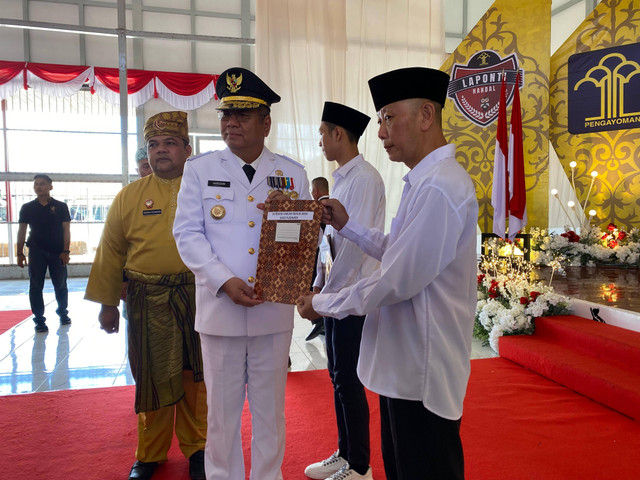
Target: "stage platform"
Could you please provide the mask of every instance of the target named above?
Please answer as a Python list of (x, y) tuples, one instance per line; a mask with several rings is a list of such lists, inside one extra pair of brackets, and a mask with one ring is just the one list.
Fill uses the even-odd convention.
[[(594, 267), (566, 267), (563, 274), (555, 273), (550, 285), (559, 293), (571, 297), (573, 306), (571, 313), (586, 318), (592, 318), (591, 308), (598, 309), (598, 315), (608, 324), (640, 332), (640, 269), (610, 266), (598, 266)], [(538, 279), (548, 284), (551, 277), (551, 268), (545, 267), (536, 270), (535, 274)]]

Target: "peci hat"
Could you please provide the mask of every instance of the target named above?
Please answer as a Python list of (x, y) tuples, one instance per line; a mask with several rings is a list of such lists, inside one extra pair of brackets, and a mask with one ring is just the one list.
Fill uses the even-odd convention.
[(322, 121), (332, 123), (348, 130), (359, 137), (363, 134), (370, 120), (370, 117), (354, 109), (344, 105), (328, 101), (324, 103), (324, 107), (322, 115)]
[(187, 113), (180, 111), (172, 111), (168, 112), (162, 112), (152, 116), (146, 122), (143, 130), (145, 142), (155, 136), (174, 136), (184, 139), (189, 143), (189, 135), (188, 128)]
[(387, 72), (372, 78), (368, 82), (376, 111), (380, 111), (384, 106), (397, 101), (413, 98), (422, 98), (432, 100), (444, 107), (449, 81), (449, 75), (443, 71), (422, 67), (410, 67)]
[(135, 160), (137, 164), (143, 160), (148, 158), (148, 154), (147, 147), (145, 146), (138, 149), (135, 155)]
[(269, 108), (271, 104), (279, 102), (282, 99), (263, 81), (255, 74), (249, 70), (239, 67), (234, 67), (226, 70), (221, 74), (216, 83), (216, 94), (221, 101), (216, 110), (231, 110), (254, 109), (263, 105)]

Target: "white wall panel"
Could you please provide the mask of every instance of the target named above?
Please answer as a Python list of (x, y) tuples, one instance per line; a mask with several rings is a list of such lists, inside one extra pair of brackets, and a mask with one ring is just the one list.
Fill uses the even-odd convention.
[(552, 17), (551, 28), (551, 55), (555, 52), (573, 32), (584, 20), (586, 16), (585, 11), (586, 7), (584, 2), (580, 2), (558, 13)]
[(198, 73), (202, 73), (219, 74), (226, 69), (235, 66), (241, 66), (241, 47), (237, 45), (206, 43), (200, 43), (196, 45), (196, 62)]
[(31, 30), (29, 34), (30, 36), (31, 56), (30, 61), (41, 63), (51, 63), (77, 65), (81, 63), (80, 52), (79, 35), (71, 33), (63, 33), (47, 31)]
[[(191, 8), (190, 4), (190, 0), (143, 0), (143, 7), (156, 7), (173, 8), (184, 9), (188, 10)], [(210, 3), (223, 3), (221, 2), (212, 2)]]
[(25, 57), (23, 37), (23, 30), (14, 28), (0, 28), (0, 60), (11, 61), (23, 61)]
[(164, 32), (187, 34), (191, 34), (191, 21), (190, 16), (186, 15), (170, 14), (151, 12), (143, 12), (143, 28), (145, 31)]
[(0, 0), (0, 16), (4, 18), (17, 19), (22, 19), (22, 2), (15, 0)]
[[(218, 0), (195, 0), (195, 9), (198, 10), (210, 12), (218, 12), (232, 14), (241, 14), (241, 0), (226, 0), (222, 1)], [(252, 13), (255, 13), (255, 1), (252, 1)]]
[(79, 21), (79, 10), (77, 5), (73, 5), (60, 3), (49, 3), (34, 1), (29, 1), (29, 20), (35, 21), (70, 24), (73, 25), (78, 25)]
[(199, 35), (225, 36), (232, 37), (241, 37), (241, 22), (238, 20), (224, 19), (208, 17), (196, 17), (195, 24), (195, 33)]
[[(94, 36), (87, 36), (85, 40), (86, 50), (86, 64), (91, 66), (115, 68), (118, 68), (118, 41), (116, 37)], [(132, 50), (131, 45), (131, 39), (127, 43), (127, 55), (128, 63), (131, 63), (130, 54)]]
[(144, 70), (155, 70), (181, 72), (191, 72), (191, 50), (189, 42), (145, 38), (143, 42)]
[[(492, 0), (468, 0), (468, 6), (467, 23), (466, 28), (467, 32), (471, 30), (475, 25), (482, 17), (491, 6), (495, 2)], [(449, 15), (448, 11), (445, 16)]]
[[(118, 24), (117, 9), (113, 8), (86, 6), (84, 9), (85, 24), (89, 26), (109, 28), (117, 28)], [(130, 22), (131, 16), (131, 12), (127, 11), (128, 15), (126, 15), (127, 21)], [(127, 27), (131, 29), (131, 23), (127, 23)]]
[(463, 23), (463, 0), (446, 0), (445, 17), (445, 31), (450, 32), (463, 33), (464, 26)]

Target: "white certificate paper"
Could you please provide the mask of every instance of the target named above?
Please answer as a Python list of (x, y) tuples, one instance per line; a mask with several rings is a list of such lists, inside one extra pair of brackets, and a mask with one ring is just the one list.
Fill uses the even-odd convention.
[(301, 223), (277, 223), (276, 227), (275, 240), (277, 242), (297, 243), (300, 241)]

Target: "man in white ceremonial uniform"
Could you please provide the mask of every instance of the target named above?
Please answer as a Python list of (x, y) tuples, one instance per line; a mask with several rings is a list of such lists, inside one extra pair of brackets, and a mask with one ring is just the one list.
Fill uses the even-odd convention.
[(205, 467), (207, 480), (245, 480), (240, 424), (245, 397), (252, 413), (251, 480), (282, 480), (281, 467), (285, 445), (284, 399), (294, 313), (294, 306), (260, 301), (253, 290), (256, 272), (263, 211), (257, 208), (257, 203), (265, 201), (272, 190), (282, 189), (290, 198), (310, 199), (308, 178), (303, 167), (289, 158), (271, 152), (263, 145), (271, 127), (270, 106), (281, 98), (251, 71), (240, 68), (231, 68), (221, 74), (215, 90), (222, 103), (218, 106), (221, 132), (228, 149), (198, 155), (186, 163), (173, 230), (178, 248), (185, 263), (196, 276), (196, 330), (200, 332), (208, 403), (208, 428), (205, 452)]
[(365, 228), (350, 218), (346, 210), (334, 199), (325, 200), (324, 220), (370, 255), (381, 260), (380, 268), (354, 285), (331, 294), (311, 294), (300, 298), (298, 308), (303, 318), (314, 318), (319, 314), (336, 317), (368, 313), (362, 336), (358, 374), (364, 385), (380, 395), (382, 450), (387, 480), (413, 480), (420, 479), (459, 480), (464, 478), (464, 459), (459, 430), (470, 367), (470, 354), (476, 302), (476, 235), (478, 208), (473, 182), (455, 157), (455, 146), (448, 144), (442, 132), (441, 117), (450, 76), (438, 70), (414, 67), (391, 71), (370, 79), (369, 85), (378, 116), (378, 134), (391, 161), (404, 163), (410, 170), (404, 177), (405, 184), (400, 203), (388, 235), (379, 230)]
[[(305, 470), (305, 474), (312, 479), (371, 480), (370, 453), (369, 408), (364, 388), (356, 373), (363, 327), (365, 319), (364, 315), (342, 315), (335, 318), (326, 316), (324, 320), (328, 367), (334, 390), (334, 402), (338, 432), (338, 449), (329, 458), (310, 465)], [(321, 136), (319, 144), (327, 160), (337, 162), (339, 167), (332, 173), (335, 181), (331, 197), (339, 201), (354, 220), (367, 228), (384, 229), (385, 209), (386, 200), (383, 181), (378, 171), (365, 160), (358, 150), (358, 141), (370, 121), (370, 117), (345, 105), (332, 102), (325, 102), (319, 131)], [(332, 248), (333, 262), (330, 272), (323, 285), (321, 271), (317, 276), (313, 292), (335, 293), (372, 274), (379, 266), (379, 262), (362, 251), (356, 244), (337, 234), (331, 225), (327, 225), (324, 232)]]

